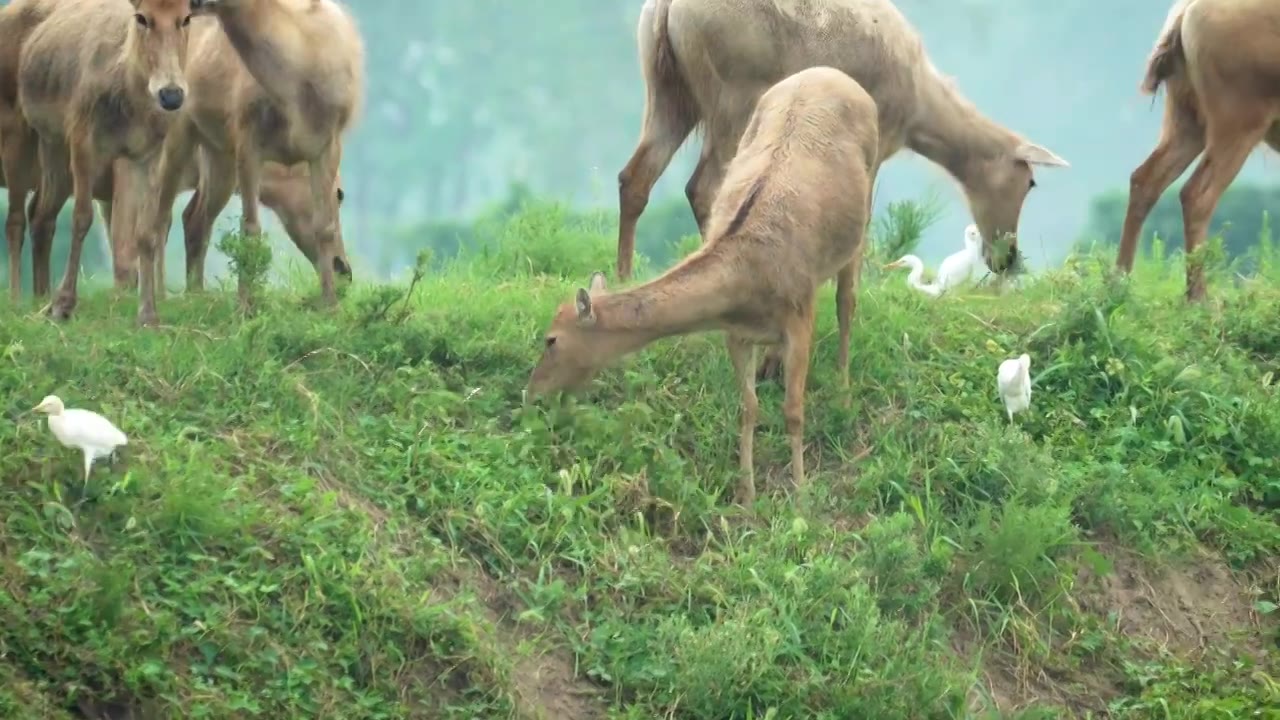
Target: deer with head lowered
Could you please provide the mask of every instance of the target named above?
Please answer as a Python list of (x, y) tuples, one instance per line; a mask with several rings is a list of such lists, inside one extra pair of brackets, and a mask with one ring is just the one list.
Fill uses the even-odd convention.
[(64, 276), (50, 311), (55, 318), (68, 319), (76, 305), (78, 272), (84, 240), (93, 222), (94, 182), (123, 157), (140, 229), (140, 301), (137, 320), (145, 326), (156, 322), (154, 254), (159, 243), (153, 233), (163, 209), (157, 201), (154, 183), (164, 140), (187, 99), (186, 69), (188, 29), (193, 15), (201, 11), (198, 0), (82, 0), (57, 3), (23, 44), (18, 71), (18, 103), (39, 138), (40, 187), (32, 221), (34, 245), (50, 244), (57, 215), (69, 196), (74, 195), (72, 243)]
[[(646, 205), (652, 188), (690, 132), (699, 125), (706, 131), (699, 160), (685, 190), (705, 239), (709, 208), (757, 98), (776, 81), (806, 67), (820, 65), (841, 69), (861, 84), (877, 103), (882, 162), (905, 146), (943, 167), (961, 184), (984, 242), (984, 259), (994, 272), (1006, 272), (1017, 257), (1016, 231), (1023, 203), (1034, 182), (1032, 166), (1068, 166), (1061, 157), (987, 118), (939, 73), (927, 56), (919, 34), (890, 0), (663, 0), (646, 0), (639, 17), (637, 35), (646, 99), (640, 138), (634, 153), (618, 177), (620, 210), (617, 273), (625, 281), (631, 274), (636, 224)], [(997, 239), (1010, 241), (1007, 248), (997, 248)]]
[(1162, 193), (1203, 153), (1203, 158), (1180, 192), (1186, 256), (1186, 298), (1192, 302), (1205, 299), (1206, 289), (1202, 262), (1193, 254), (1206, 238), (1211, 218), (1220, 199), (1255, 147), (1263, 143), (1280, 152), (1280, 6), (1271, 0), (1178, 0), (1172, 7), (1149, 58), (1141, 90), (1153, 96), (1163, 84), (1166, 90), (1164, 116), (1158, 145), (1131, 175), (1128, 202), (1116, 265), (1124, 274), (1132, 271), (1141, 228)]
[(574, 300), (559, 307), (546, 334), (543, 352), (527, 383), (527, 398), (584, 386), (602, 367), (659, 339), (699, 331), (724, 330), (742, 401), (738, 501), (746, 505), (754, 499), (753, 444), (758, 405), (754, 382), (758, 345), (781, 345), (786, 358), (784, 414), (791, 445), (793, 485), (800, 486), (805, 478), (803, 452), (804, 396), (813, 331), (816, 291), (820, 284), (835, 275), (840, 341), (839, 361), (843, 387), (848, 388), (849, 337), (857, 275), (869, 213), (870, 190), (880, 163), (876, 105), (866, 91), (845, 73), (829, 67), (813, 67), (785, 78), (761, 95), (706, 221), (707, 243), (655, 280), (625, 291), (608, 293), (603, 273), (594, 274), (588, 289), (579, 289)]
[[(138, 283), (135, 216), (132, 210), (132, 197), (127, 192), (128, 170), (119, 159), (112, 171), (101, 175), (94, 187), (94, 196), (108, 230), (108, 238), (112, 253), (116, 289), (135, 289)], [(264, 163), (259, 200), (277, 215), (294, 244), (311, 260), (314, 256), (313, 249), (307, 244), (311, 237), (300, 230), (311, 217), (310, 177), (305, 166), (286, 167), (276, 163)], [(198, 184), (200, 168), (193, 157), (180, 186), (182, 190), (196, 190), (183, 213), (184, 226), (190, 227), (203, 204), (203, 196)], [(48, 293), (49, 253), (34, 253), (45, 260), (44, 265), (36, 265), (33, 281), (36, 296)], [(193, 252), (190, 240), (187, 245), (188, 277), (202, 277), (207, 252)], [(164, 285), (163, 251), (157, 251), (155, 258), (158, 289)], [(17, 265), (11, 260), (11, 288), (18, 288), (20, 281)], [(39, 182), (39, 162), (27, 168), (30, 183)], [(340, 182), (336, 194), (340, 207), (345, 197)], [(33, 196), (28, 205), (28, 213), (32, 213), (37, 197)], [(6, 187), (5, 175), (0, 169), (0, 187)], [(159, 235), (162, 245), (168, 234), (167, 229)], [(20, 246), (9, 257), (19, 257)], [(210, 230), (205, 229), (202, 236), (207, 240)], [(115, 195), (118, 187), (121, 192), (120, 198)]]
[[(905, 146), (944, 168), (961, 184), (982, 238), (984, 262), (998, 274), (1012, 269), (1018, 256), (1016, 232), (1025, 197), (1035, 185), (1033, 166), (1068, 166), (1062, 157), (987, 118), (933, 67), (917, 31), (889, 0), (646, 0), (639, 17), (637, 36), (646, 97), (640, 140), (619, 176), (619, 228), (616, 269), (620, 279), (630, 279), (637, 223), (656, 181), (695, 126), (705, 130), (701, 154), (685, 190), (704, 240), (709, 209), (757, 98), (773, 83), (805, 67), (821, 65), (840, 69), (864, 86), (877, 104), (882, 163)], [(772, 353), (761, 367), (761, 377), (776, 374), (781, 359)]]
[[(277, 216), (294, 245), (314, 264), (319, 250), (311, 245), (315, 236), (305, 231), (313, 217), (309, 168), (304, 164), (287, 167), (273, 161), (263, 164), (258, 200)], [(128, 178), (118, 160), (115, 172), (105, 175), (95, 196), (108, 227), (117, 288), (136, 288), (138, 254), (136, 242), (137, 237), (136, 196), (128, 191)], [(195, 190), (182, 213), (185, 240), (187, 291), (202, 290), (208, 246), (213, 223), (218, 215), (209, 206), (210, 181), (208, 151), (201, 149), (190, 156), (179, 182), (179, 190)], [(162, 226), (157, 235), (159, 246), (154, 255), (158, 290), (164, 287), (164, 246), (169, 235), (171, 213), (162, 213)], [(340, 208), (345, 197), (339, 176), (335, 197)], [(344, 250), (341, 259), (346, 262)]]
[(179, 159), (197, 147), (207, 149), (207, 190), (187, 232), (188, 254), (206, 247), (212, 223), (238, 184), (243, 203), (242, 233), (255, 236), (261, 232), (258, 201), (263, 163), (270, 160), (290, 166), (305, 165), (310, 186), (310, 216), (295, 229), (310, 238), (300, 245), (319, 273), (323, 300), (328, 304), (336, 302), (335, 273), (351, 278), (339, 222), (337, 190), (343, 135), (355, 120), (364, 89), (364, 45), (350, 12), (333, 0), (203, 0), (202, 7), (217, 19), (203, 18), (192, 24), (192, 100), (187, 114), (166, 139), (165, 163), (160, 172), (160, 204), (171, 205), (178, 190)]

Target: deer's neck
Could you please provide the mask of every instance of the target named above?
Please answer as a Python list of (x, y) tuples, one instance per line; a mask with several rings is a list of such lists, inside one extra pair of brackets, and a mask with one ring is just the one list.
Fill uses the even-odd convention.
[(931, 68), (921, 84), (918, 109), (907, 139), (907, 147), (946, 169), (951, 175), (963, 184), (967, 182), (974, 167), (980, 162), (1011, 151), (1015, 138), (1012, 132), (988, 118), (949, 82)]
[(742, 292), (744, 283), (731, 277), (728, 265), (715, 254), (701, 253), (652, 281), (630, 290), (600, 297), (597, 306), (602, 330), (628, 339), (628, 351), (634, 350), (662, 338), (723, 327), (738, 303), (738, 294)]

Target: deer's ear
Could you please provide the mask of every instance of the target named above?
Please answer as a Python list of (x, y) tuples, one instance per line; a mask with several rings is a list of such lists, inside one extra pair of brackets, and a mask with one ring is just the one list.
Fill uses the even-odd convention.
[(1015, 149), (1015, 157), (1029, 164), (1057, 167), (1069, 167), (1069, 163), (1047, 148), (1031, 142), (1023, 142)]
[(589, 292), (600, 292), (606, 290), (606, 277), (604, 273), (599, 271), (592, 273), (589, 283)]
[(590, 295), (586, 289), (578, 288), (576, 296), (576, 306), (579, 322), (587, 323), (595, 321)]

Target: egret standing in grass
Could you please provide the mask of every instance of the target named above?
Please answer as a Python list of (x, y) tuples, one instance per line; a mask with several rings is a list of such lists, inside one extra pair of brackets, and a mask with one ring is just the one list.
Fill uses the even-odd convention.
[(923, 283), (924, 263), (920, 258), (913, 254), (908, 254), (893, 262), (883, 266), (882, 270), (887, 270), (905, 267), (910, 269), (907, 279), (907, 285), (931, 297), (937, 297), (941, 295), (943, 290), (937, 281), (930, 283)]
[(975, 269), (983, 265), (981, 250), (982, 237), (975, 223), (965, 228), (963, 249), (944, 258), (932, 284), (922, 283), (924, 268), (923, 260), (914, 255), (907, 255), (894, 262), (884, 265), (884, 270), (907, 267), (911, 270), (907, 279), (908, 285), (934, 298), (971, 279)]
[(86, 488), (93, 462), (97, 459), (111, 456), (117, 447), (127, 445), (127, 438), (115, 425), (98, 413), (82, 409), (67, 409), (61, 399), (53, 395), (48, 395), (32, 411), (47, 414), (49, 428), (63, 446), (78, 448), (84, 453), (85, 482)]
[(1017, 358), (1006, 359), (999, 365), (997, 381), (999, 393), (1004, 403), (1011, 423), (1014, 414), (1028, 409), (1031, 397), (1031, 383), (1029, 374), (1030, 358), (1028, 354), (1024, 353)]

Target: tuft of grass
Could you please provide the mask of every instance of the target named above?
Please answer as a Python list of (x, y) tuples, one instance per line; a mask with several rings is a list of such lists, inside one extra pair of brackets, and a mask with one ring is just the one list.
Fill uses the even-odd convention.
[(868, 248), (876, 266), (914, 252), (926, 230), (939, 220), (946, 208), (938, 197), (932, 196), (921, 200), (897, 200), (888, 203), (883, 214), (873, 220), (868, 234)]
[(249, 312), (253, 310), (256, 298), (260, 295), (271, 267), (272, 253), (270, 245), (265, 235), (251, 236), (238, 232), (223, 233), (216, 245), (217, 249), (226, 255), (233, 274), (237, 279), (238, 297), (242, 311)]
[[(1275, 581), (1280, 539), (1280, 410), (1273, 349), (1280, 290), (1267, 275), (1239, 284), (1216, 278), (1210, 305), (1186, 307), (1176, 259), (1144, 259), (1128, 282), (1111, 276), (1109, 258), (1078, 255), (1063, 269), (1027, 278), (1014, 299), (976, 291), (929, 303), (896, 282), (864, 281), (858, 303), (849, 408), (837, 381), (833, 289), (823, 288), (806, 408), (810, 483), (793, 498), (775, 490), (790, 458), (777, 385), (763, 384), (756, 464), (769, 489), (750, 515), (729, 506), (737, 470), (737, 393), (720, 338), (707, 334), (664, 340), (621, 363), (574, 404), (523, 407), (519, 398), (552, 309), (613, 258), (613, 229), (579, 224), (542, 203), (491, 227), (486, 242), (432, 273), (426, 256), (404, 286), (353, 286), (337, 311), (312, 311), (272, 300), (283, 290), (263, 289), (252, 317), (219, 292), (164, 300), (165, 330), (135, 331), (130, 299), (86, 292), (74, 324), (58, 327), (19, 308), (0, 309), (0, 394), (7, 404), (1, 430), (0, 715), (55, 718), (132, 711), (142, 716), (412, 718), (957, 718), (1023, 711), (1022, 717), (1205, 717), (1197, 711), (1263, 712), (1274, 690)], [(77, 459), (24, 410), (48, 392), (109, 416), (131, 439), (115, 464), (100, 463), (84, 491)], [(1033, 356), (1032, 410), (1008, 422), (993, 387), (998, 361), (1025, 350)], [(1148, 568), (1175, 567), (1213, 580), (1144, 591)], [(1216, 647), (1221, 658), (1168, 648)]]

